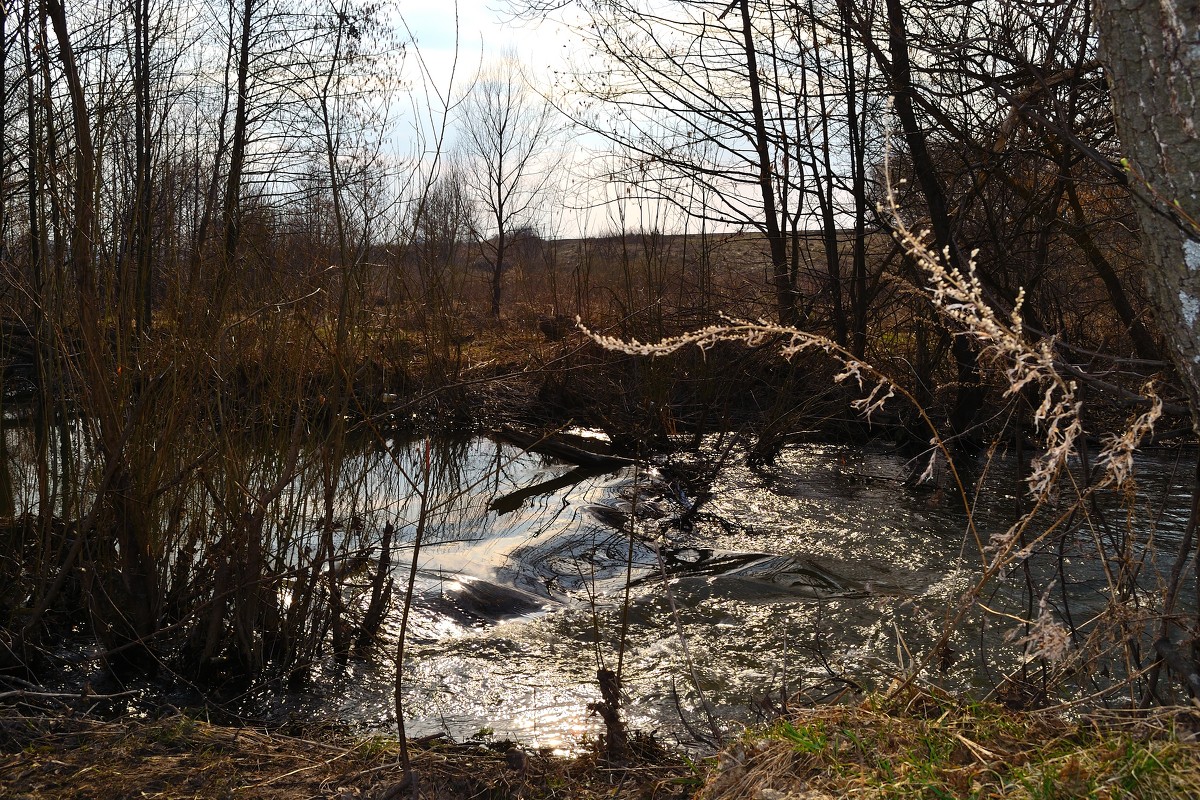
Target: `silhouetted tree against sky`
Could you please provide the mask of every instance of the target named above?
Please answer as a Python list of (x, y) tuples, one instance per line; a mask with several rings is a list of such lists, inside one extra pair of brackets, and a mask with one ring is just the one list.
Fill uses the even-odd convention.
[(466, 182), (471, 188), (492, 231), (492, 236), (483, 243), (491, 271), (491, 315), (500, 318), (503, 274), (506, 268), (511, 234), (514, 228), (526, 223), (550, 177), (548, 166), (541, 160), (553, 136), (553, 108), (528, 88), (515, 57), (508, 57), (483, 69), (461, 109), (460, 125)]
[[(606, 178), (627, 186), (639, 197), (676, 204), (685, 212), (722, 226), (749, 226), (761, 232), (768, 245), (776, 317), (793, 325), (801, 319), (795, 234), (811, 224), (807, 183), (819, 165), (804, 163), (806, 142), (819, 137), (823, 130), (809, 128), (809, 87), (805, 82), (807, 65), (797, 50), (814, 44), (794, 23), (798, 11), (780, 4), (708, 1), (664, 4), (642, 0), (613, 0), (596, 4), (525, 1), (512, 4), (535, 17), (571, 7), (583, 16), (575, 31), (594, 51), (562, 86), (579, 104), (569, 107), (574, 122), (609, 139), (619, 151), (609, 164)], [(697, 205), (690, 199), (698, 193), (712, 199), (711, 204)]]

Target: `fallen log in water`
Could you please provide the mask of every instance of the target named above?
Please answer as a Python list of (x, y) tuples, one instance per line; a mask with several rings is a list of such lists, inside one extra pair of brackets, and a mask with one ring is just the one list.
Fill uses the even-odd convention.
[(525, 450), (550, 456), (585, 468), (612, 472), (624, 466), (632, 465), (635, 460), (615, 455), (596, 453), (568, 443), (559, 434), (534, 434), (506, 426), (494, 431), (495, 437), (516, 445)]
[(610, 469), (596, 469), (581, 467), (577, 467), (556, 478), (527, 487), (493, 499), (489, 504), (488, 508), (500, 515), (506, 514), (517, 510), (528, 498), (548, 495), (562, 488), (572, 486), (586, 479), (607, 473)]

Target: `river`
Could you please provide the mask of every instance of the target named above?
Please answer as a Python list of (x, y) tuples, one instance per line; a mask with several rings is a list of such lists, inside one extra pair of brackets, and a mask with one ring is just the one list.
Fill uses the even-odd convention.
[[(598, 669), (621, 673), (626, 724), (672, 744), (699, 747), (777, 712), (787, 697), (820, 702), (848, 689), (882, 688), (931, 652), (950, 610), (981, 573), (982, 556), (957, 493), (910, 486), (914, 466), (888, 446), (797, 444), (784, 449), (771, 467), (751, 471), (733, 446), (709, 483), (679, 479), (708, 469), (723, 456), (716, 437), (699, 452), (596, 474), (484, 437), (399, 439), (362, 447), (344, 461), (334, 515), (360, 542), (378, 548), (386, 524), (397, 530), (391, 568), (395, 589), (381, 644), (370, 658), (318, 665), (308, 689), (296, 695), (271, 682), (251, 688), (225, 706), (245, 718), (348, 723), (363, 731), (394, 732), (395, 653), (416, 530), (423, 521), (403, 672), (404, 709), (409, 736), (500, 737), (570, 753), (600, 733)], [(1048, 507), (1029, 529), (1061, 521), (1048, 545), (979, 594), (991, 614), (968, 613), (922, 678), (981, 696), (995, 688), (1002, 674), (1019, 675), (1025, 689), (1037, 679), (1022, 668), (1021, 619), (1035, 616), (1041, 603), (1088, 635), (1087, 621), (1105, 609), (1110, 571), (1097, 555), (1097, 543), (1132, 554), (1142, 565), (1133, 604), (1152, 605), (1186, 526), (1194, 450), (1150, 451), (1139, 456), (1136, 489), (1098, 497), (1072, 514), (1066, 496)], [(1007, 527), (1027, 503), (1017, 478), (1018, 458), (999, 450), (966, 467), (979, 484), (971, 492), (975, 528), (983, 539)], [(322, 509), (310, 482), (297, 479), (280, 502), (297, 529), (320, 529)], [(370, 567), (344, 576), (349, 603), (365, 602), (371, 580)], [(17, 470), (15, 506), (36, 508), (35, 489)], [(94, 669), (85, 649), (76, 649), (64, 685)], [(1103, 677), (1119, 684), (1120, 654)], [(709, 490), (704, 498), (688, 495), (702, 484)]]
[[(771, 715), (788, 695), (820, 700), (852, 686), (881, 688), (926, 653), (942, 627), (946, 612), (980, 572), (981, 558), (956, 495), (906, 485), (912, 466), (890, 448), (811, 444), (789, 446), (769, 469), (752, 472), (735, 454), (718, 473), (690, 525), (677, 521), (696, 501), (671, 476), (696, 464), (630, 466), (606, 475), (580, 475), (574, 467), (484, 438), (391, 443), (346, 472), (370, 476), (352, 509), (376, 527), (392, 519), (400, 532), (395, 569), (398, 586), (407, 581), (424, 468), (431, 476), (425, 497), (426, 539), (420, 552), (404, 674), (405, 711), (410, 735), (495, 736), (568, 752), (599, 732), (597, 669), (621, 671), (628, 725), (689, 746)], [(1043, 557), (1027, 561), (1028, 572), (1058, 612), (1083, 619), (1102, 608), (1106, 576), (1093, 545), (1101, 519), (1109, 535), (1127, 535), (1147, 558), (1141, 576), (1148, 593), (1160, 584), (1187, 520), (1191, 451), (1162, 451), (1140, 457), (1137, 492), (1104, 497)], [(282, 713), (308, 707), (371, 729), (393, 730), (394, 657), (384, 656), (327, 672), (319, 697), (295, 698), (263, 692), (246, 698), (246, 711)], [(1012, 643), (1016, 622), (971, 614), (928, 674), (949, 687), (985, 694), (1003, 670), (1019, 668), (1020, 648)], [(984, 538), (1017, 518), (1020, 490), (1015, 486), (1016, 457), (997, 452), (974, 470), (985, 476), (974, 496), (974, 519)], [(990, 609), (1020, 616), (1031, 602), (1016, 572), (982, 595)], [(1061, 549), (1072, 606), (1061, 608), (1056, 559)], [(389, 618), (385, 654), (393, 653), (399, 615)]]

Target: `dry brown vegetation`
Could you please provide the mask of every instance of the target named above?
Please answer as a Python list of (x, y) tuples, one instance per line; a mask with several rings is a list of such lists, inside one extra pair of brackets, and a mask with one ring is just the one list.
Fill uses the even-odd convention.
[(1200, 748), (1196, 743), (1196, 718), (1191, 710), (1175, 709), (1150, 717), (1123, 716), (1097, 717), (1070, 724), (1049, 714), (1019, 714), (986, 705), (971, 705), (923, 694), (886, 701), (821, 709), (782, 721), (764, 735), (751, 737), (723, 752), (701, 797), (711, 800), (827, 800), (831, 798), (970, 798), (974, 800), (1078, 798), (1145, 800), (1190, 797), (1200, 791)]
[[(7, 798), (27, 800), (135, 798), (194, 799), (259, 798), (263, 800), (379, 798), (408, 798), (395, 740), (326, 734), (314, 738), (216, 726), (189, 717), (173, 716), (156, 721), (99, 722), (86, 719), (6, 716), (0, 720), (0, 783)], [(640, 798), (660, 800), (690, 796), (699, 779), (685, 761), (650, 748), (653, 760), (638, 764), (607, 766), (590, 754), (568, 758), (537, 751), (528, 752), (509, 742), (456, 744), (444, 739), (412, 742), (412, 763), (419, 780), (419, 796), (431, 800), (467, 800), (471, 798)]]
[[(1193, 708), (1166, 708), (1149, 715), (1111, 714), (1068, 722), (1050, 713), (1025, 714), (983, 704), (967, 704), (927, 693), (910, 693), (887, 700), (879, 698), (794, 712), (765, 729), (748, 734), (715, 757), (694, 761), (635, 738), (632, 757), (615, 765), (587, 752), (569, 758), (524, 749), (507, 741), (454, 743), (436, 738), (415, 742), (411, 752), (421, 798), (448, 800), (516, 798), (702, 798), (706, 800), (805, 800), (906, 798), (1172, 800), (1200, 794), (1200, 719)], [(216, 726), (178, 714), (155, 720), (98, 721), (69, 716), (7, 715), (0, 717), (0, 783), (14, 800), (56, 800), (60, 798), (326, 798), (333, 799), (409, 797), (394, 740), (329, 732), (294, 735)]]
[[(417, 144), (437, 160), (399, 165), (383, 155), (401, 47), (385, 13), (372, 3), (210, 2), (193, 11), (151, 0), (119, 4), (24, 0), (0, 10), (0, 324), (3, 328), (0, 433), (0, 681), (26, 688), (55, 670), (54, 647), (64, 631), (85, 632), (110, 671), (167, 674), (205, 686), (264, 676), (303, 684), (316, 663), (366, 650), (405, 587), (391, 560), (391, 527), (353, 525), (363, 479), (346, 455), (416, 429), (478, 428), (503, 420), (556, 427), (571, 421), (605, 428), (619, 451), (636, 456), (700, 443), (705, 431), (739, 431), (759, 469), (799, 430), (851, 440), (886, 434), (932, 466), (1012, 444), (1019, 460), (1048, 423), (1040, 379), (1086, 401), (1087, 432), (1099, 435), (1165, 399), (1168, 418), (1139, 422), (1127, 459), (1149, 431), (1190, 435), (1178, 382), (1147, 308), (1131, 178), (1123, 170), (1088, 4), (869, 2), (671, 4), (670, 36), (636, 0), (581, 4), (601, 70), (573, 85), (613, 146), (600, 171), (618, 195), (671, 205), (707, 234), (625, 229), (573, 241), (537, 236), (535, 218), (479, 223), (478, 163), (444, 169), (441, 139)], [(1073, 672), (1032, 650), (1020, 669), (1040, 673), (1045, 692), (1103, 674), (1093, 696), (1149, 708), (1200, 692), (1194, 576), (1197, 513), (1172, 554), (1159, 554), (1153, 519), (1111, 525), (1091, 513), (1096, 492), (1113, 487), (1102, 467), (1068, 465), (1073, 442), (1049, 436), (1059, 456), (1031, 502), (1056, 518), (1034, 524), (1021, 474), (1010, 488), (1023, 523), (1004, 531), (974, 530), (970, 480), (936, 489), (961, 499), (978, 560), (971, 591), (947, 603), (944, 638), (998, 581), (1011, 581), (1022, 600), (1000, 614), (1023, 628), (1081, 642)], [(190, 753), (233, 735), (178, 718), (167, 727), (70, 722), (59, 740), (51, 722), (29, 722), (55, 753), (75, 741), (108, 742), (131, 775), (143, 733), (157, 731)], [(649, 342), (714, 323), (723, 314), (779, 322), (775, 332), (660, 358), (602, 349), (571, 326), (576, 317), (601, 334)], [(1064, 565), (1064, 545), (1091, 541), (1106, 573), (1105, 614), (1074, 621), (1066, 579), (1022, 569), (1030, 556)], [(1013, 321), (1004, 345), (932, 297), (929, 264), (979, 284), (969, 312)], [(220, 785), (282, 786), (304, 756), (274, 739), (245, 734), (265, 765), (273, 753), (294, 761)], [(899, 390), (868, 425), (850, 405), (864, 387), (836, 383), (841, 370)], [(346, 601), (338, 571), (369, 559), (374, 591), (367, 609)], [(932, 261), (892, 242), (906, 227), (931, 229)], [(369, 769), (351, 744), (321, 780)], [(774, 756), (767, 767), (838, 772), (839, 766)], [(787, 362), (777, 351), (793, 335), (821, 345)], [(453, 97), (416, 113), (452, 126)], [(119, 777), (82, 762), (67, 778)], [(407, 495), (424, 497), (420, 471), (405, 475)], [(534, 16), (570, 4), (528, 0)], [(59, 756), (19, 768), (53, 774)], [(1083, 412), (1064, 406), (1058, 419), (1082, 425)], [(218, 773), (260, 763), (231, 756)], [(806, 736), (795, 724), (783, 736), (801, 749)], [(1013, 366), (1032, 353), (1033, 373)]]

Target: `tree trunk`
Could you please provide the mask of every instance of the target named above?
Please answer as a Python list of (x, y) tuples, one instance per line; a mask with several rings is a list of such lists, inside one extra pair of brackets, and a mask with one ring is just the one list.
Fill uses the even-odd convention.
[(223, 216), (224, 234), (224, 247), (220, 273), (212, 309), (218, 320), (222, 313), (233, 271), (241, 232), (241, 187), (245, 156), (248, 121), (248, 93), (251, 33), (253, 22), (254, 0), (243, 0), (237, 73), (237, 98), (229, 170), (227, 177)]
[(1196, 224), (1200, 217), (1200, 0), (1164, 0), (1160, 4), (1136, 0), (1097, 0), (1102, 59), (1107, 67), (1117, 129), (1127, 161), (1143, 242), (1149, 298), (1159, 326), (1188, 393), (1195, 428), (1200, 431), (1200, 227)]
[(771, 157), (770, 157), (763, 101), (748, 0), (740, 0), (739, 7), (742, 25), (743, 45), (747, 62), (746, 66), (751, 98), (755, 145), (758, 162), (760, 191), (763, 205), (763, 221), (769, 245), (772, 263), (772, 273), (780, 324), (796, 326), (801, 323), (796, 308), (795, 289), (792, 285), (787, 253), (787, 241), (779, 222), (776, 206)]
[[(891, 65), (889, 79), (894, 97), (894, 107), (902, 125), (905, 141), (909, 149), (915, 176), (925, 198), (938, 253), (945, 253), (952, 269), (963, 270), (965, 263), (953, 235), (951, 216), (940, 178), (928, 148), (924, 131), (919, 125), (914, 106), (915, 89), (912, 84), (906, 23), (901, 0), (887, 0)], [(952, 349), (956, 367), (958, 389), (954, 407), (950, 413), (951, 430), (960, 445), (982, 407), (983, 393), (978, 370), (978, 354), (971, 341), (962, 336), (955, 336)]]
[(1074, 185), (1067, 184), (1067, 197), (1073, 216), (1073, 222), (1059, 217), (1058, 222), (1063, 231), (1075, 241), (1095, 270), (1106, 288), (1114, 310), (1129, 333), (1131, 341), (1139, 358), (1147, 360), (1158, 360), (1160, 356), (1154, 337), (1137, 314), (1124, 289), (1117, 271), (1088, 231), (1086, 212)]
[[(1141, 229), (1149, 300), (1175, 365), (1187, 391), (1195, 430), (1200, 431), (1200, 225), (1200, 70), (1200, 0), (1163, 0), (1156, 4), (1141, 0), (1096, 0), (1102, 59), (1107, 66), (1117, 132), (1122, 142)], [(1200, 658), (1195, 647), (1196, 627), (1191, 628), (1191, 664), (1165, 636), (1155, 643), (1160, 659), (1176, 672), (1193, 698), (1200, 692)], [(1197, 509), (1194, 503), (1189, 529), (1195, 529)], [(1200, 580), (1200, 559), (1195, 559), (1196, 578)], [(1180, 563), (1186, 562), (1186, 552), (1180, 551)]]
[(505, 263), (507, 244), (507, 236), (504, 228), (500, 227), (492, 266), (491, 283), (491, 314), (496, 321), (500, 321), (501, 311), (501, 294), (503, 273), (505, 268)]
[[(93, 262), (97, 230), (95, 198), (96, 165), (89, 113), (62, 0), (48, 0), (45, 7), (59, 44), (59, 56), (71, 103), (75, 154), (70, 252), (78, 301), (78, 316), (85, 408), (98, 419), (107, 479), (97, 492), (96, 505), (107, 504), (120, 554), (120, 578), (110, 583), (104, 596), (98, 598), (104, 623), (117, 635), (106, 644), (123, 646), (136, 643), (136, 647), (122, 652), (121, 661), (132, 664), (148, 654), (146, 642), (157, 626), (155, 600), (157, 593), (155, 566), (149, 548), (146, 519), (125, 459), (125, 414), (111, 385), (113, 358), (101, 323), (98, 283)], [(81, 526), (79, 537), (87, 536), (86, 526)], [(148, 657), (139, 664), (150, 664)]]
[[(868, 292), (867, 250), (865, 233), (868, 204), (866, 184), (866, 131), (868, 112), (870, 62), (864, 57), (861, 92), (858, 85), (858, 71), (853, 68), (847, 69), (845, 93), (848, 139), (848, 149), (852, 171), (852, 194), (854, 206), (852, 265), (852, 277), (850, 289), (852, 328), (851, 352), (858, 358), (865, 357), (869, 299)], [(856, 59), (851, 21), (839, 3), (842, 18), (839, 24), (843, 42), (844, 57), (847, 64), (853, 64)]]
[(151, 114), (150, 27), (149, 0), (134, 0), (132, 5), (134, 44), (135, 134), (136, 163), (133, 232), (134, 244), (133, 249), (136, 267), (134, 298), (134, 314), (136, 330), (140, 337), (149, 334), (152, 326), (152, 283), (153, 279), (151, 225), (152, 204), (151, 191), (152, 118)]

